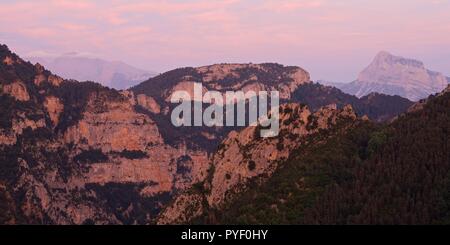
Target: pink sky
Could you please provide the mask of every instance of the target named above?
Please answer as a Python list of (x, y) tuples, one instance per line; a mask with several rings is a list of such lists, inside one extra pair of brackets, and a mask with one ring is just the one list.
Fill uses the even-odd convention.
[(0, 43), (4, 43), (22, 56), (33, 54), (59, 54), (76, 51), (111, 60), (120, 60), (141, 68), (161, 72), (184, 66), (196, 66), (227, 62), (275, 62), (283, 64), (301, 66), (309, 71), (314, 79), (348, 82), (356, 78), (358, 72), (364, 68), (378, 51), (386, 50), (398, 55), (422, 60), (431, 69), (450, 75), (450, 0), (260, 0), (183, 0), (153, 0), (149, 1), (127, 0), (70, 1), (66, 0), (0, 0)]

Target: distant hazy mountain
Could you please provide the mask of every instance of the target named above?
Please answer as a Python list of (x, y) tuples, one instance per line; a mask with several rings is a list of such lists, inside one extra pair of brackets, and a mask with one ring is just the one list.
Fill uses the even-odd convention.
[(54, 73), (66, 79), (73, 79), (81, 81), (92, 81), (100, 83), (105, 86), (118, 89), (125, 89), (138, 84), (155, 75), (155, 73), (136, 68), (120, 61), (108, 61), (96, 58), (86, 57), (80, 56), (76, 54), (68, 54), (57, 57), (29, 57), (27, 59), (34, 63), (39, 63)]
[(353, 94), (358, 97), (362, 97), (371, 93), (376, 92), (391, 95), (398, 95), (409, 99), (415, 101), (425, 98), (432, 94), (440, 92), (447, 86), (449, 79), (440, 73), (428, 70), (421, 61), (395, 56), (383, 51), (378, 54), (370, 65), (360, 73), (356, 81), (343, 85), (336, 86), (347, 93)]

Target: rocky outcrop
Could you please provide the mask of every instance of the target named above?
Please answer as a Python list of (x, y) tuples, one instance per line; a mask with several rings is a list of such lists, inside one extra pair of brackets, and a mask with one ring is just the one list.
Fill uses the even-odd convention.
[(15, 63), (14, 59), (10, 56), (8, 56), (4, 58), (3, 63), (7, 65), (13, 65)]
[(15, 135), (13, 135), (10, 133), (3, 130), (1, 130), (0, 133), (0, 145), (11, 145), (15, 144), (17, 139), (16, 139)]
[(20, 81), (14, 81), (14, 82), (10, 84), (6, 84), (1, 87), (2, 91), (2, 93), (7, 94), (15, 98), (16, 100), (21, 101), (26, 101), (30, 100), (30, 96), (24, 83)]
[(196, 69), (200, 74), (204, 74), (203, 81), (207, 83), (210, 82), (224, 79), (225, 78), (230, 76), (235, 78), (239, 78), (241, 74), (237, 73), (238, 69), (252, 68), (261, 69), (261, 65), (253, 64), (216, 64), (218, 65), (206, 66), (200, 67)]
[(113, 151), (134, 150), (144, 150), (150, 145), (163, 143), (157, 127), (153, 121), (147, 115), (136, 113), (133, 109), (132, 105), (127, 101), (115, 100), (103, 101), (104, 97), (93, 95), (89, 100), (87, 109), (83, 115), (83, 120), (79, 121), (76, 125), (71, 127), (65, 132), (64, 137), (66, 143), (73, 143), (82, 145), (85, 141), (86, 145), (97, 149), (101, 149), (105, 152)]
[(11, 119), (11, 128), (7, 129), (0, 129), (0, 145), (14, 145), (17, 141), (17, 137), (23, 134), (25, 129), (29, 128), (33, 131), (37, 129), (46, 127), (46, 122), (43, 118), (36, 120), (29, 119), (24, 113), (19, 113), (12, 118)]
[[(170, 71), (150, 79), (131, 89), (135, 96), (141, 100), (136, 104), (143, 104), (139, 107), (147, 107), (148, 114), (156, 123), (161, 132), (165, 142), (174, 147), (181, 144), (187, 145), (191, 149), (202, 149), (212, 153), (226, 136), (232, 129), (229, 127), (215, 127), (198, 129), (198, 127), (175, 127), (166, 123), (171, 121), (171, 110), (175, 105), (170, 102), (171, 97), (175, 92), (180, 91), (186, 92), (191, 96), (191, 100), (198, 100), (202, 98), (194, 98), (194, 88), (195, 84), (201, 84), (203, 95), (208, 91), (218, 91), (226, 102), (226, 93), (236, 91), (250, 92), (251, 91), (257, 93), (261, 91), (279, 91), (282, 100), (291, 98), (295, 90), (304, 85), (310, 83), (310, 76), (306, 71), (298, 67), (290, 66), (286, 66), (270, 63), (262, 64), (219, 64), (194, 68), (182, 68)], [(154, 112), (158, 112), (157, 106), (152, 107), (147, 105), (156, 105), (157, 103), (160, 108), (160, 113), (156, 114)], [(150, 98), (150, 101), (144, 101)]]
[(227, 139), (223, 142), (220, 150), (214, 155), (212, 163), (214, 167), (214, 175), (211, 182), (211, 192), (207, 198), (208, 202), (211, 207), (219, 207), (224, 203), (227, 198), (227, 194), (235, 194), (239, 186), (245, 185), (252, 178), (263, 175), (270, 176), (277, 167), (277, 162), (288, 158), (291, 150), (303, 142), (298, 140), (308, 135), (316, 133), (320, 130), (327, 129), (335, 125), (340, 118), (347, 118), (354, 121), (357, 117), (350, 106), (338, 111), (335, 105), (325, 107), (313, 114), (307, 107), (296, 104), (288, 104), (281, 107), (282, 115), (280, 118), (280, 131), (281, 137), (270, 139), (259, 139), (258, 134), (258, 128), (254, 127), (247, 128), (238, 133), (232, 132)]
[[(287, 104), (280, 107), (280, 135), (275, 138), (259, 138), (259, 127), (249, 127), (239, 132), (234, 131), (229, 134), (213, 157), (208, 177), (200, 184), (204, 190), (204, 201), (200, 201), (201, 199), (197, 193), (192, 194), (186, 193), (175, 200), (159, 217), (159, 223), (164, 223), (168, 221), (175, 223), (184, 223), (201, 214), (201, 210), (207, 208), (220, 209), (228, 202), (232, 201), (234, 197), (247, 188), (247, 184), (253, 181), (263, 181), (271, 176), (281, 161), (287, 159), (293, 149), (306, 142), (307, 136), (316, 134), (323, 130), (330, 129), (343, 120), (354, 121), (357, 117), (350, 105), (340, 110), (334, 105), (327, 106), (314, 113), (309, 110), (307, 106), (296, 104)], [(192, 206), (195, 204), (207, 205), (206, 207)]]
[[(246, 92), (251, 91), (257, 92), (262, 91), (279, 91), (281, 99), (289, 99), (294, 91), (302, 84), (310, 82), (310, 75), (304, 70), (297, 67), (278, 67), (274, 64), (217, 64), (219, 65), (206, 66), (195, 69), (202, 77), (202, 82), (208, 84), (211, 89), (217, 90), (242, 91)], [(266, 81), (265, 77), (269, 73), (274, 73), (279, 76), (273, 78), (274, 81)], [(238, 81), (228, 86), (226, 83), (222, 82), (224, 80), (233, 80)]]
[(58, 87), (59, 86), (60, 86), (63, 81), (64, 80), (60, 77), (55, 75), (50, 75), (48, 78), (48, 82), (54, 86)]
[(180, 224), (188, 223), (192, 218), (200, 216), (204, 212), (203, 208), (205, 200), (203, 195), (198, 193), (190, 193), (188, 194), (183, 194), (179, 195), (171, 205), (167, 207), (167, 209), (161, 215), (158, 220), (157, 224), (161, 225)]
[(34, 67), (36, 74), (33, 82), (36, 86), (40, 86), (42, 83), (47, 82), (53, 86), (58, 87), (59, 87), (64, 80), (61, 77), (54, 75), (47, 71), (45, 69), (41, 64), (37, 63), (36, 63)]
[(158, 114), (161, 112), (161, 108), (154, 98), (147, 96), (143, 94), (139, 94), (136, 99), (137, 99), (137, 104), (141, 106), (149, 111), (153, 113)]
[(60, 114), (62, 113), (64, 109), (64, 105), (61, 103), (60, 99), (54, 96), (49, 96), (45, 98), (44, 105), (47, 111), (54, 126), (58, 125), (59, 121)]
[[(210, 90), (214, 90), (224, 93), (227, 91), (271, 91), (275, 90), (279, 91), (281, 99), (289, 99), (294, 91), (303, 84), (310, 82), (310, 77), (308, 72), (298, 67), (287, 67), (277, 64), (265, 63), (267, 64), (219, 64), (195, 68), (187, 68), (175, 70), (149, 80), (131, 89), (137, 94), (145, 94), (152, 97), (158, 101), (161, 100), (169, 103), (172, 94), (176, 91), (186, 91), (192, 95), (194, 83), (203, 83), (203, 93)], [(162, 91), (157, 94), (153, 91)]]
[[(14, 208), (23, 220), (10, 222), (29, 223), (73, 224), (94, 223), (98, 224), (149, 223), (163, 206), (170, 201), (170, 197), (189, 188), (206, 177), (209, 164), (209, 155), (200, 149), (189, 149), (184, 145), (169, 146), (165, 142), (154, 120), (148, 114), (137, 109), (137, 105), (154, 114), (159, 114), (161, 109), (155, 99), (141, 94), (135, 97), (132, 91), (115, 91), (93, 83), (79, 83), (75, 81), (67, 81), (52, 74), (39, 64), (34, 65), (20, 61), (2, 45), (0, 51), (0, 58), (11, 57), (6, 63), (1, 63), (0, 78), (1, 93), (10, 95), (1, 97), (8, 104), (1, 108), (7, 116), (2, 117), (0, 132), (0, 160), (8, 164), (1, 167), (5, 169), (0, 176), (0, 184), (7, 180), (6, 193), (12, 197), (21, 196), (20, 200), (14, 197), (8, 207)], [(131, 197), (124, 202), (117, 203), (110, 200), (111, 192), (117, 189)], [(27, 103), (13, 103), (13, 98), (18, 101)]]
[(45, 81), (47, 81), (47, 76), (44, 74), (45, 70), (45, 69), (41, 64), (37, 63), (36, 62), (35, 67), (36, 74), (34, 80), (35, 81), (33, 81), (35, 85), (39, 86)]
[(29, 128), (31, 128), (33, 130), (40, 128), (42, 128), (46, 126), (45, 121), (44, 119), (36, 120), (32, 120), (27, 118), (25, 114), (24, 116), (23, 114), (18, 117), (14, 119), (13, 120), (12, 126), (12, 130), (15, 134), (17, 136), (22, 134), (24, 129)]
[(115, 224), (120, 223), (113, 214), (102, 209), (96, 202), (86, 201), (95, 199), (95, 195), (84, 190), (83, 186), (78, 183), (65, 182), (60, 179), (55, 171), (44, 172), (41, 170), (48, 169), (44, 162), (40, 166), (40, 171), (31, 167), (25, 160), (21, 159), (20, 162), (21, 173), (14, 188), (15, 191), (24, 193), (23, 198), (18, 208), (29, 221), (31, 223), (53, 222), (57, 224), (82, 224), (88, 220), (94, 220), (99, 224)]

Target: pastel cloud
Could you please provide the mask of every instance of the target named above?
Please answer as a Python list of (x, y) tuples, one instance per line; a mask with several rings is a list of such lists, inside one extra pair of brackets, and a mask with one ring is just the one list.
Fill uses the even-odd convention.
[(266, 2), (262, 5), (262, 9), (279, 12), (285, 12), (298, 11), (302, 9), (306, 9), (315, 8), (321, 7), (323, 4), (323, 2), (318, 0), (296, 0), (280, 1), (272, 0)]
[(155, 12), (161, 14), (171, 14), (194, 11), (195, 12), (222, 8), (241, 2), (238, 0), (234, 0), (212, 1), (208, 0), (192, 1), (173, 1), (159, 0), (155, 0), (150, 2), (148, 1), (135, 2), (122, 4), (119, 4), (113, 7), (113, 11), (116, 11), (124, 13), (130, 13), (143, 12), (148, 13)]
[(0, 38), (19, 53), (28, 53), (39, 50), (55, 53), (73, 51), (94, 53), (105, 58), (122, 60), (144, 68), (161, 71), (181, 66), (192, 66), (220, 62), (261, 62), (270, 61), (303, 66), (312, 72), (313, 77), (336, 80), (350, 80), (367, 63), (378, 50), (385, 49), (402, 55), (420, 58), (442, 71), (450, 70), (450, 62), (433, 62), (450, 56), (448, 45), (450, 41), (450, 0), (399, 0), (394, 2), (386, 0), (372, 1), (348, 0), (344, 1), (328, 0), (225, 0), (221, 1), (201, 0), (99, 0), (95, 1), (83, 0), (78, 1), (60, 0), (23, 0), (13, 1), (5, 0), (0, 2)]
[(85, 0), (79, 0), (75, 1), (69, 0), (52, 0), (50, 4), (56, 7), (61, 8), (65, 10), (86, 10), (94, 7), (95, 4), (93, 2)]

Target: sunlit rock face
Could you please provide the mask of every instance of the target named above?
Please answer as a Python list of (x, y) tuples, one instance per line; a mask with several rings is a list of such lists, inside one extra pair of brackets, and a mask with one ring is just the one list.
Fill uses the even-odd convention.
[(303, 84), (310, 82), (310, 78), (309, 73), (299, 67), (285, 66), (277, 64), (265, 63), (267, 64), (219, 64), (195, 68), (184, 68), (173, 70), (151, 79), (131, 89), (136, 95), (145, 94), (152, 97), (157, 100), (170, 101), (170, 97), (173, 93), (180, 90), (192, 93), (194, 83), (202, 83), (205, 91), (213, 90), (221, 92), (232, 91), (253, 91), (257, 92), (262, 90), (269, 91), (275, 90), (280, 91), (281, 98), (290, 98), (291, 93), (297, 88)]
[(432, 94), (440, 92), (447, 86), (448, 82), (447, 78), (440, 73), (427, 70), (423, 63), (419, 61), (395, 56), (383, 51), (378, 54), (370, 65), (360, 73), (356, 81), (341, 87), (344, 92), (354, 94), (358, 97), (362, 97), (371, 93), (376, 92), (391, 95), (398, 95), (413, 101), (417, 101), (425, 98)]
[(59, 121), (60, 114), (62, 113), (64, 109), (64, 105), (61, 102), (59, 98), (52, 96), (48, 96), (47, 98), (46, 96), (44, 103), (44, 107), (46, 108), (51, 120), (53, 124), (54, 125), (58, 125)]
[(20, 81), (15, 81), (10, 84), (8, 84), (2, 85), (1, 90), (2, 88), (2, 93), (7, 94), (15, 98), (16, 100), (21, 101), (27, 101), (31, 98), (30, 97), (24, 83)]
[(299, 67), (268, 63), (262, 64), (218, 64), (194, 68), (193, 67), (181, 68), (170, 71), (150, 79), (130, 89), (138, 100), (138, 104), (156, 123), (165, 142), (173, 146), (186, 144), (189, 149), (201, 148), (213, 154), (219, 144), (231, 130), (237, 129), (237, 127), (186, 127), (176, 128), (167, 123), (171, 121), (171, 112), (176, 105), (171, 103), (171, 98), (174, 93), (182, 91), (190, 95), (191, 100), (198, 102), (202, 98), (196, 98), (194, 91), (195, 84), (201, 84), (201, 91), (202, 95), (209, 91), (219, 92), (226, 102), (226, 92), (241, 91), (245, 93), (254, 91), (257, 95), (260, 91), (279, 91), (281, 101), (291, 100), (293, 92), (303, 86), (310, 83), (310, 74)]
[(151, 97), (147, 96), (143, 94), (141, 94), (137, 96), (137, 104), (141, 106), (151, 112), (155, 114), (159, 114), (161, 111), (160, 105), (156, 102), (156, 100)]
[[(7, 163), (8, 169), (3, 169), (0, 178), (0, 191), (9, 197), (8, 204), (13, 212), (8, 222), (19, 223), (81, 224), (86, 223), (109, 224), (138, 223), (142, 224), (151, 223), (164, 205), (170, 201), (172, 196), (189, 188), (206, 177), (209, 164), (208, 153), (200, 149), (189, 149), (183, 144), (172, 146), (166, 144), (156, 123), (150, 116), (159, 114), (161, 109), (157, 101), (151, 97), (142, 94), (135, 96), (132, 91), (115, 91), (94, 83), (83, 83), (65, 80), (52, 74), (39, 64), (33, 65), (22, 60), (2, 45), (0, 48), (1, 70), (0, 78), (2, 119), (0, 126), (0, 157), (2, 163)], [(120, 202), (116, 199), (120, 194), (129, 197)]]
[(217, 151), (212, 157), (210, 169), (208, 171), (208, 177), (195, 188), (204, 190), (199, 193), (193, 190), (177, 197), (174, 202), (165, 209), (158, 219), (158, 223), (162, 224), (173, 223), (186, 223), (202, 214), (204, 210), (213, 208), (218, 210), (228, 203), (232, 201), (235, 196), (244, 191), (252, 181), (262, 181), (270, 177), (278, 167), (278, 164), (289, 157), (292, 150), (304, 144), (307, 137), (332, 128), (342, 121), (351, 122), (358, 120), (353, 108), (349, 106), (339, 109), (334, 105), (326, 106), (315, 112), (311, 112), (307, 106), (293, 103), (280, 106), (280, 133), (278, 137), (270, 138), (259, 138), (259, 127), (249, 127), (239, 131), (233, 131), (224, 140)]

